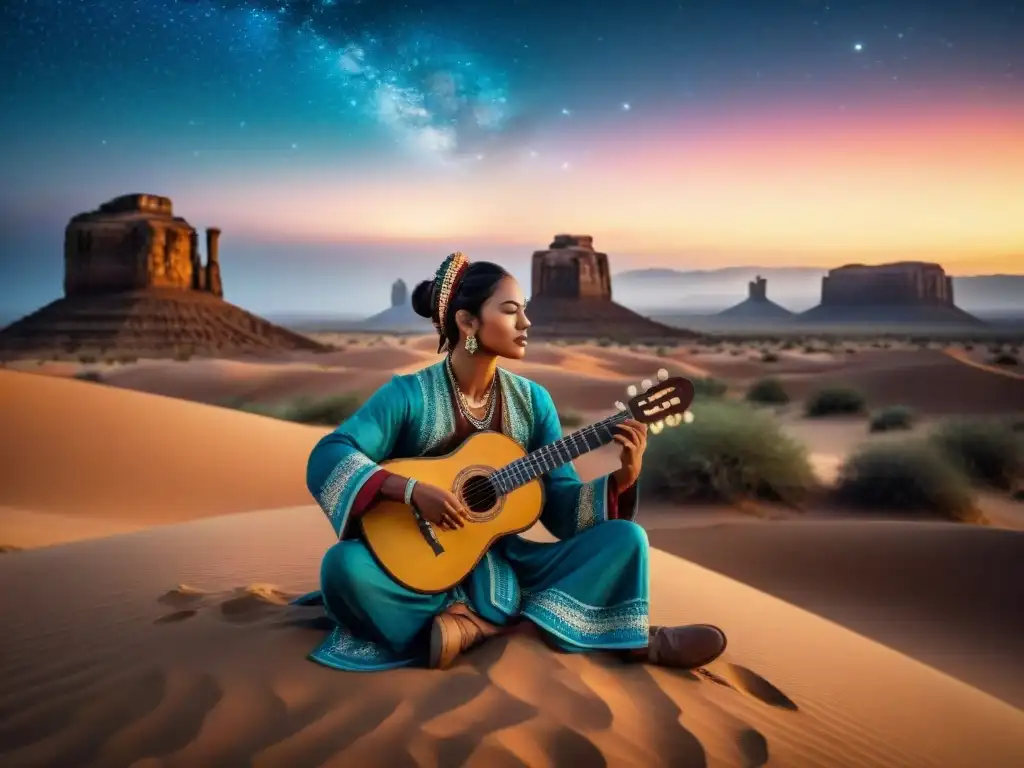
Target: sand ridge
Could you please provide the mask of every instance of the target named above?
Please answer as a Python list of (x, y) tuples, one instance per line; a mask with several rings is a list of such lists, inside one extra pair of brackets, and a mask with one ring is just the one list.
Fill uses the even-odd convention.
[[(104, 369), (116, 385), (0, 369), (0, 523), (5, 543), (15, 521), (47, 548), (0, 555), (0, 763), (16, 766), (371, 765), (856, 766), (1017, 767), (1024, 755), (1024, 712), (1013, 706), (1021, 660), (994, 640), (1012, 642), (1018, 597), (992, 586), (1019, 576), (1019, 533), (910, 523), (885, 531), (863, 519), (816, 530), (778, 522), (706, 523), (704, 528), (673, 531), (664, 513), (651, 520), (651, 617), (657, 623), (714, 622), (728, 631), (730, 650), (704, 671), (685, 673), (622, 663), (604, 655), (559, 655), (527, 635), (492, 641), (444, 673), (413, 669), (363, 676), (324, 669), (305, 658), (328, 629), (320, 609), (291, 607), (287, 599), (316, 586), (320, 557), (333, 540), (331, 528), (304, 488), (305, 461), (314, 442), (327, 431), (169, 397), (187, 385), (194, 400), (246, 393), (276, 399), (319, 378), (328, 390), (392, 371), (309, 357), (269, 364), (243, 360), (132, 364)], [(657, 360), (676, 371), (689, 359), (594, 346), (549, 349), (522, 367), (551, 389), (560, 407), (606, 409)], [(834, 362), (885, 389), (900, 372), (920, 382), (952, 367), (971, 375), (971, 396), (1008, 397), (1020, 390), (983, 389), (995, 381), (1017, 383), (935, 353)], [(889, 597), (896, 612), (917, 605), (917, 619), (934, 632), (957, 627), (931, 648), (893, 619), (886, 637), (867, 608)], [(437, 359), (423, 341), (366, 343), (364, 364)], [(823, 460), (839, 454), (862, 422), (817, 438)], [(614, 467), (615, 452), (605, 448), (577, 464), (585, 479)], [(122, 535), (68, 543), (68, 539), (101, 534), (106, 524)], [(937, 558), (950, 568), (943, 578), (928, 578)], [(972, 584), (969, 576), (984, 564), (992, 570)], [(161, 396), (127, 389), (164, 386)], [(389, 359), (387, 349), (412, 351)], [(973, 653), (976, 667), (960, 664)]]
[[(984, 748), (988, 765), (1003, 766), (1024, 748), (1024, 713), (887, 648), (750, 587), (658, 550), (652, 552), (652, 619), (659, 622), (712, 621), (728, 629), (731, 641), (727, 655), (697, 674), (619, 663), (606, 655), (559, 655), (528, 635), (496, 640), (469, 654), (447, 673), (413, 669), (371, 675), (336, 672), (308, 662), (304, 656), (326, 630), (320, 609), (286, 606), (287, 598), (312, 585), (319, 555), (329, 540), (328, 527), (316, 508), (307, 507), (198, 521), (119, 537), (18, 554), (0, 560), (0, 583), (25, 585), (4, 598), (0, 703), (0, 740), (4, 765), (64, 765), (72, 754), (84, 765), (141, 764), (370, 765), (630, 765), (971, 766)], [(62, 613), (39, 614), (47, 593), (60, 592), (70, 608)], [(61, 641), (73, 623), (78, 638), (72, 646)], [(243, 527), (248, 547), (237, 545)]]

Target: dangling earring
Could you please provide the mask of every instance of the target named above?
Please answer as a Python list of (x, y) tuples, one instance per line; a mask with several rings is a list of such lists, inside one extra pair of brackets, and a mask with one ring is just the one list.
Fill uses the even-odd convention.
[(465, 341), (465, 348), (468, 354), (472, 355), (476, 353), (479, 347), (475, 334), (474, 334), (467, 337)]

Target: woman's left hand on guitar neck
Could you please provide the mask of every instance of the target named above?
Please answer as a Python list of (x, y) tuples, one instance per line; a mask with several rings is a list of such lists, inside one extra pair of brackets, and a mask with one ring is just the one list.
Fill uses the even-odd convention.
[(643, 454), (646, 448), (647, 438), (647, 426), (635, 420), (630, 419), (616, 426), (617, 433), (613, 439), (623, 447), (620, 457), (621, 467), (612, 474), (616, 484), (617, 489), (620, 494), (634, 485), (640, 474), (642, 463)]

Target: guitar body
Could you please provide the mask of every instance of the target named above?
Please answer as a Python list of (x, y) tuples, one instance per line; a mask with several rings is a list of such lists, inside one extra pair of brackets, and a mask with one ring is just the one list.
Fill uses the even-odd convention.
[(480, 432), (472, 435), (455, 452), (439, 457), (402, 459), (385, 462), (381, 465), (392, 473), (449, 490), (463, 501), (470, 510), (472, 521), (467, 521), (462, 528), (451, 531), (432, 526), (439, 552), (424, 535), (411, 508), (402, 502), (383, 501), (364, 514), (361, 519), (365, 542), (379, 564), (398, 584), (418, 593), (434, 594), (447, 591), (465, 579), (498, 538), (528, 530), (539, 518), (545, 501), (541, 480), (535, 479), (506, 495), (495, 497), (480, 480), (525, 455), (521, 447), (505, 435), (495, 432)]

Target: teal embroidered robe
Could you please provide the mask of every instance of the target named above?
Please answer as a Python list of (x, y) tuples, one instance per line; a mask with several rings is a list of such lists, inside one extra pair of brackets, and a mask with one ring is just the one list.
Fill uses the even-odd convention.
[[(447, 440), (455, 431), (455, 414), (443, 362), (408, 375), (395, 376), (331, 434), (324, 437), (313, 450), (308, 463), (307, 484), (341, 540), (325, 556), (321, 569), (321, 590), (299, 599), (300, 604), (322, 603), (336, 626), (310, 658), (340, 670), (366, 671), (422, 663), (425, 652), (424, 635), (433, 616), (455, 602), (465, 602), (486, 619), (501, 626), (523, 615), (534, 623), (565, 651), (645, 647), (648, 637), (648, 583), (647, 540), (644, 531), (632, 521), (636, 508), (623, 509), (620, 496), (618, 520), (608, 520), (608, 475), (584, 484), (570, 463), (543, 476), (545, 504), (540, 521), (560, 542), (538, 544), (513, 535), (497, 542), (463, 583), (443, 595), (420, 595), (398, 585), (383, 572), (350, 527), (350, 513), (361, 488), (386, 459), (423, 456)], [(562, 437), (558, 415), (549, 393), (537, 383), (498, 368), (502, 400), (502, 431), (529, 452)]]

